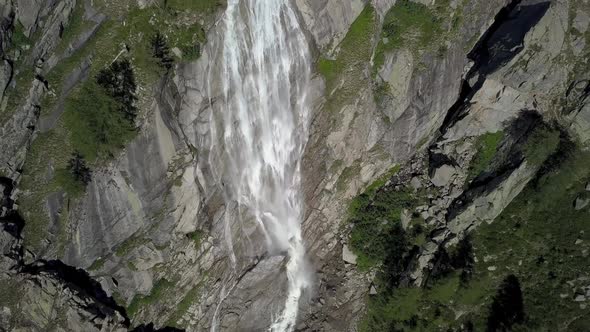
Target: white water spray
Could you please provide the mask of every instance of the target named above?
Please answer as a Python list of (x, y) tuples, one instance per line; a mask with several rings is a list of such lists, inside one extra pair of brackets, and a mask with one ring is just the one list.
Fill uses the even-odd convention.
[(212, 149), (224, 162), (224, 168), (218, 174), (223, 183), (226, 197), (226, 238), (232, 262), (235, 266), (230, 223), (238, 221), (229, 219), (229, 207), (238, 204), (241, 218), (255, 218), (266, 239), (268, 250), (272, 252), (284, 252), (288, 254), (286, 269), (288, 281), (288, 292), (284, 307), (270, 327), (271, 331), (292, 331), (297, 318), (299, 300), (305, 288), (309, 286), (309, 275), (305, 267), (305, 251), (300, 226), (304, 214), (301, 193), (300, 162), (306, 141), (309, 110), (306, 91), (309, 85), (311, 64), (308, 46), (289, 0), (229, 0), (224, 18), (223, 41), (219, 70), (223, 90), (222, 101), (212, 103), (213, 109)]

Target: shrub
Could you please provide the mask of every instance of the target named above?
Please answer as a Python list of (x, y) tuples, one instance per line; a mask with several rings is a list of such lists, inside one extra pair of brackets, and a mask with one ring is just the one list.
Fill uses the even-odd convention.
[(474, 272), (475, 258), (474, 260), (473, 247), (470, 235), (467, 235), (458, 243), (456, 251), (451, 258), (451, 262), (452, 266), (456, 269), (462, 269), (460, 276), (461, 285), (466, 286)]
[(467, 177), (467, 181), (473, 180), (475, 178), (481, 173), (487, 169), (493, 159), (504, 136), (504, 131), (499, 131), (495, 133), (487, 133), (478, 137), (478, 138), (475, 144), (477, 151), (470, 164)]

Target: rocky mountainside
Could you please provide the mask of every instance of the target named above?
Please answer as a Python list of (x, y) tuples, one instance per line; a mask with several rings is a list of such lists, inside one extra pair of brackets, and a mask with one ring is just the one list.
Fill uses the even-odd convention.
[[(590, 274), (588, 270), (590, 237), (590, 1), (586, 0), (432, 0), (292, 0), (314, 56), (311, 85), (313, 112), (302, 167), (306, 214), (302, 227), (308, 257), (315, 272), (314, 288), (301, 301), (296, 331), (590, 331)], [(259, 331), (267, 329), (286, 297), (285, 256), (268, 254), (260, 229), (252, 221), (236, 222), (227, 230), (225, 220), (236, 216), (240, 207), (226, 205), (215, 173), (224, 164), (210, 148), (212, 110), (222, 95), (221, 77), (210, 77), (211, 68), (219, 65), (218, 41), (225, 0), (1, 0), (0, 51), (0, 188), (0, 331), (120, 331), (187, 330)], [(225, 244), (228, 236), (232, 239), (237, 264), (232, 264)]]

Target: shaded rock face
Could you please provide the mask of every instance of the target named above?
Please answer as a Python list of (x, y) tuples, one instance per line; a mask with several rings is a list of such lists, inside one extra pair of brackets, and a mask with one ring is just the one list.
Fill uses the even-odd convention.
[(495, 71), (504, 66), (519, 53), (523, 50), (524, 46), (523, 42), (526, 34), (538, 23), (548, 10), (551, 4), (549, 1), (544, 2), (532, 1), (512, 1), (508, 6), (504, 8), (497, 14), (493, 24), (488, 30), (483, 38), (469, 56), (475, 63), (476, 69), (480, 75), (487, 75)]
[(2, 271), (0, 278), (0, 294), (3, 298), (0, 319), (2, 326), (12, 330), (25, 329), (35, 331), (59, 328), (70, 330), (79, 330), (126, 331), (130, 324), (124, 308), (116, 304), (112, 298), (107, 296), (101, 286), (84, 271), (67, 265), (57, 260), (49, 261), (38, 260), (28, 264), (24, 262), (31, 259), (30, 254), (23, 248), (21, 232), (25, 223), (13, 209), (11, 198), (13, 191), (12, 183), (3, 180), (2, 213), (0, 217), (0, 224), (4, 227), (0, 232), (0, 267)]
[[(7, 121), (0, 121), (0, 186), (3, 190), (0, 241), (2, 250), (1, 271), (9, 271), (6, 279), (22, 283), (25, 295), (18, 303), (31, 311), (24, 319), (7, 306), (0, 308), (0, 322), (23, 323), (42, 329), (55, 317), (65, 317), (66, 329), (118, 331), (137, 326), (136, 331), (153, 331), (172, 323), (194, 331), (209, 330), (215, 323), (218, 330), (263, 330), (271, 324), (272, 314), (282, 308), (286, 289), (285, 256), (268, 254), (262, 233), (253, 219), (232, 223), (228, 230), (224, 221), (237, 219), (239, 206), (226, 207), (216, 172), (223, 163), (210, 150), (212, 107), (222, 93), (221, 78), (208, 76), (218, 65), (219, 25), (210, 26), (208, 40), (198, 61), (179, 65), (154, 87), (139, 136), (116, 158), (96, 170), (84, 196), (76, 201), (65, 200), (59, 193), (47, 199), (48, 214), (53, 215), (51, 229), (59, 230), (58, 217), (66, 207), (69, 214), (66, 245), (59, 247), (59, 231), (51, 232), (41, 251), (29, 254), (19, 238), (27, 222), (18, 215), (18, 180), (28, 146), (35, 133), (52, 129), (60, 112), (39, 118), (40, 97), (48, 90), (42, 76), (35, 77), (23, 103)], [(397, 163), (404, 166), (398, 175), (389, 181), (392, 187), (410, 182), (415, 189), (439, 191), (421, 211), (434, 230), (411, 258), (403, 277), (403, 284), (425, 285), (441, 247), (455, 243), (479, 223), (492, 221), (534, 176), (537, 167), (528, 164), (518, 152), (507, 148), (499, 170), (482, 175), (465, 187), (466, 173), (473, 155), (476, 136), (502, 130), (525, 110), (534, 110), (546, 117), (553, 113), (551, 102), (559, 96), (569, 107), (564, 115), (572, 132), (583, 141), (590, 137), (589, 85), (587, 72), (579, 71), (572, 83), (569, 74), (574, 66), (556, 61), (570, 47), (581, 55), (587, 48), (586, 39), (566, 39), (570, 16), (566, 4), (541, 1), (492, 1), (471, 1), (464, 10), (471, 15), (457, 33), (457, 41), (449, 43), (443, 56), (426, 52), (419, 57), (405, 48), (386, 54), (383, 67), (377, 69), (378, 79), (390, 85), (387, 102), (376, 102), (371, 62), (360, 64), (359, 86), (354, 95), (332, 113), (326, 109), (331, 92), (322, 74), (315, 75), (310, 84), (314, 108), (309, 139), (302, 164), (306, 215), (302, 226), (309, 259), (315, 272), (315, 288), (301, 301), (298, 330), (353, 331), (362, 314), (366, 295), (377, 292), (371, 285), (372, 275), (356, 271), (357, 256), (347, 246), (346, 218), (349, 200)], [(376, 9), (376, 27), (395, 1), (372, 1), (294, 0), (299, 17), (314, 54), (334, 58), (354, 21), (369, 3)], [(3, 17), (0, 32), (3, 51), (16, 21), (28, 35), (36, 31), (43, 35), (28, 62), (45, 58), (60, 39), (59, 26), (69, 19), (75, 1), (20, 1), (0, 5)], [(85, 12), (96, 23), (73, 43), (71, 54), (91, 38), (106, 16), (92, 9)], [(5, 59), (0, 65), (0, 93), (13, 83), (11, 60)], [(64, 92), (86, 78), (88, 59), (68, 77)], [(588, 14), (578, 10), (572, 20), (573, 28), (581, 32), (588, 31)], [(231, 263), (226, 242), (225, 234), (231, 233), (238, 264)], [(41, 68), (51, 68), (63, 60), (51, 55)], [(506, 147), (518, 145), (519, 135), (512, 135)], [(48, 311), (48, 304), (56, 299), (60, 310)], [(587, 202), (575, 200), (574, 208), (585, 208)], [(125, 309), (141, 303), (132, 316)], [(373, 45), (381, 37), (371, 36)]]

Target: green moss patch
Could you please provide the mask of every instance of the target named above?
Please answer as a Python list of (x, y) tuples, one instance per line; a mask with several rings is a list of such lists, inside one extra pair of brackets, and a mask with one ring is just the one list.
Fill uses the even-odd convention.
[(120, 257), (125, 256), (130, 253), (133, 249), (138, 247), (144, 244), (148, 241), (147, 240), (139, 236), (135, 235), (133, 235), (118, 246), (115, 251), (115, 255)]
[(438, 44), (442, 33), (441, 18), (434, 13), (437, 13), (426, 5), (408, 0), (400, 0), (388, 11), (384, 19), (381, 37), (376, 49), (374, 61), (374, 72), (383, 65), (386, 53), (397, 49), (404, 48), (411, 50), (414, 54)]
[(149, 295), (138, 295), (133, 298), (131, 302), (127, 308), (127, 312), (130, 317), (134, 317), (140, 310), (142, 308), (150, 305), (156, 303), (162, 303), (160, 302), (174, 287), (176, 282), (171, 282), (164, 278), (162, 278), (155, 283)]
[(363, 87), (363, 85), (368, 85), (368, 78), (364, 72), (370, 62), (373, 45), (373, 38), (376, 32), (375, 11), (371, 5), (367, 5), (350, 27), (345, 37), (337, 48), (338, 52), (333, 59), (323, 57), (318, 60), (317, 68), (320, 74), (324, 76), (329, 97), (327, 104), (325, 108), (330, 111), (339, 111), (343, 105), (353, 99)]
[(477, 151), (470, 164), (467, 176), (467, 182), (473, 179), (488, 168), (495, 155), (504, 136), (504, 131), (499, 131), (494, 133), (487, 133), (478, 137), (475, 143), (475, 149)]
[(179, 11), (194, 11), (198, 12), (207, 13), (211, 12), (219, 8), (224, 6), (226, 4), (226, 0), (166, 0), (164, 4), (169, 7)]
[(201, 246), (202, 242), (205, 237), (205, 233), (204, 232), (200, 230), (197, 230), (186, 235), (191, 240), (192, 240), (196, 248), (198, 248)]
[(182, 299), (175, 308), (175, 309), (167, 321), (166, 325), (178, 328), (182, 327), (180, 323), (182, 318), (188, 311), (190, 307), (200, 299), (201, 293), (201, 289), (203, 285), (203, 281), (198, 284), (187, 293), (186, 293)]

